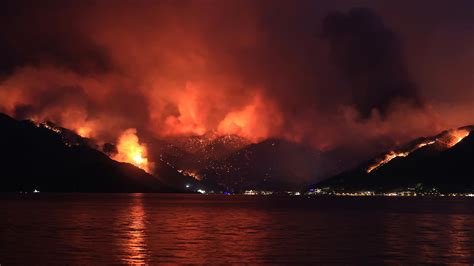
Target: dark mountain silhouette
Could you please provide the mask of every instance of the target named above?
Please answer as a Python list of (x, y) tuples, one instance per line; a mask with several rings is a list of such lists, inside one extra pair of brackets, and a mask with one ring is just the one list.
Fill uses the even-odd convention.
[[(154, 158), (160, 158), (176, 169), (182, 170), (184, 174), (192, 175), (200, 180), (199, 182), (187, 180), (187, 184), (198, 185), (208, 190), (220, 191), (239, 192), (252, 189), (277, 191), (298, 190), (305, 186), (323, 178), (353, 167), (356, 161), (352, 162), (350, 158), (346, 158), (348, 152), (344, 148), (336, 149), (325, 152), (321, 152), (305, 145), (279, 139), (268, 139), (258, 143), (252, 144), (247, 140), (240, 137), (230, 135), (217, 137), (204, 135), (170, 140), (166, 143), (162, 140), (147, 141), (150, 145)], [(347, 166), (340, 166), (343, 160)]]
[[(180, 188), (184, 188), (188, 191), (195, 191), (198, 189), (208, 190), (213, 189), (200, 181), (198, 174), (199, 170), (207, 167), (215, 160), (222, 159), (237, 150), (250, 143), (245, 139), (234, 135), (218, 136), (214, 134), (206, 134), (202, 136), (186, 136), (171, 138), (160, 139), (156, 138), (149, 138), (145, 141), (148, 147), (148, 154), (152, 161), (156, 162), (160, 165), (165, 165), (176, 173), (179, 173), (179, 176), (171, 174), (158, 174), (165, 183)], [(162, 171), (163, 167), (157, 167), (157, 171)], [(108, 148), (113, 150), (113, 146)]]
[(211, 161), (223, 159), (233, 153), (249, 145), (251, 143), (247, 139), (234, 135), (228, 135), (220, 136), (210, 133), (202, 136), (189, 136), (177, 137), (165, 140), (160, 140), (156, 139), (150, 140), (146, 143), (152, 143), (153, 149), (156, 153), (153, 157), (158, 157), (179, 169), (196, 171), (207, 167)]
[[(370, 190), (382, 192), (405, 190), (409, 188), (424, 191), (452, 192), (470, 192), (474, 190), (474, 136), (472, 125), (452, 131), (446, 131), (434, 137), (417, 139), (397, 150), (388, 153), (378, 158), (363, 164), (355, 169), (348, 171), (311, 186), (311, 188), (324, 188), (337, 191), (347, 191)], [(403, 154), (403, 156), (397, 156), (369, 172), (368, 170), (388, 154), (396, 154)], [(453, 132), (464, 131), (463, 138), (457, 138)]]
[(0, 153), (0, 191), (4, 192), (31, 191), (35, 189), (45, 192), (177, 192), (177, 189), (172, 188), (158, 178), (162, 177), (179, 176), (180, 174), (167, 165), (160, 165), (161, 169), (158, 171), (157, 178), (130, 164), (117, 162), (111, 159), (103, 153), (95, 149), (93, 141), (82, 138), (70, 131), (47, 123), (36, 125), (30, 121), (18, 121), (0, 113), (0, 145), (2, 149)]
[(204, 183), (215, 187), (225, 191), (238, 192), (251, 189), (279, 191), (297, 189), (314, 177), (318, 167), (315, 163), (320, 153), (306, 146), (278, 139), (269, 139), (256, 144), (252, 144), (231, 154), (224, 159), (211, 161), (207, 167), (199, 171)]

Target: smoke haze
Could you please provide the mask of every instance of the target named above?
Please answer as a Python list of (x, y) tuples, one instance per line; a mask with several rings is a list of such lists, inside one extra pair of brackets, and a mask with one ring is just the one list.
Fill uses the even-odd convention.
[(474, 81), (474, 10), (472, 1), (458, 1), (448, 4), (418, 1), (414, 4), (395, 1), (235, 1), (107, 1), (2, 1), (0, 8), (0, 110), (18, 118), (42, 121), (49, 120), (74, 130), (80, 134), (106, 142), (115, 142), (125, 129), (136, 128), (138, 135), (158, 138), (209, 133), (235, 134), (256, 142), (272, 137), (303, 143), (318, 149), (329, 150), (345, 145), (364, 153), (370, 153), (424, 135), (431, 135), (445, 129), (474, 123)]

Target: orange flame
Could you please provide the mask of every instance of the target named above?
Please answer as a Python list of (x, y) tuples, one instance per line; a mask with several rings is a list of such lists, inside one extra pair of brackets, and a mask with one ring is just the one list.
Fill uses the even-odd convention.
[(405, 157), (414, 151), (424, 146), (433, 144), (436, 142), (442, 143), (447, 146), (448, 149), (452, 147), (461, 141), (470, 134), (470, 131), (465, 129), (458, 129), (456, 130), (451, 130), (445, 135), (439, 138), (434, 141), (426, 141), (418, 144), (414, 149), (407, 151), (402, 151), (398, 152), (394, 151), (390, 151), (389, 153), (385, 154), (383, 158), (367, 168), (367, 173), (369, 173), (383, 165), (389, 162), (393, 159), (397, 157)]
[(449, 132), (448, 133), (448, 140), (446, 141), (441, 141), (444, 143), (450, 148), (457, 144), (469, 135), (470, 131), (463, 129), (459, 129), (457, 130), (453, 130)]
[(118, 140), (117, 149), (118, 152), (111, 158), (117, 161), (130, 163), (146, 171), (146, 172), (150, 172), (153, 164), (148, 161), (147, 156), (147, 149), (145, 145), (140, 143), (138, 138), (136, 134), (136, 129), (131, 128), (124, 131)]
[(270, 134), (270, 127), (282, 124), (280, 115), (270, 102), (264, 102), (261, 95), (257, 94), (250, 103), (239, 110), (229, 112), (219, 124), (216, 131), (221, 135), (237, 135), (248, 139), (255, 142), (267, 138)]
[(367, 173), (369, 173), (383, 165), (389, 162), (393, 159), (397, 157), (405, 157), (409, 155), (411, 153), (409, 152), (400, 152), (390, 151), (389, 153), (385, 154), (384, 158), (372, 165), (367, 169)]
[(92, 133), (92, 129), (90, 127), (84, 126), (82, 126), (77, 129), (77, 134), (84, 138), (88, 138), (91, 137)]
[(368, 173), (369, 173), (385, 164), (386, 164), (395, 158), (400, 157), (405, 157), (412, 153), (412, 152), (421, 148), (425, 146), (430, 145), (435, 143), (435, 141), (426, 141), (416, 145), (416, 147), (408, 151), (401, 151), (397, 152), (395, 151), (391, 151), (383, 156), (385, 157), (374, 164), (368, 167), (367, 172)]

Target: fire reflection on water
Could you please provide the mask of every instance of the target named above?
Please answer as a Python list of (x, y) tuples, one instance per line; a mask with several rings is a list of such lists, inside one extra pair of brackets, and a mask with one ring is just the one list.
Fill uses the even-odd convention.
[(132, 200), (129, 204), (128, 208), (125, 208), (121, 218), (121, 224), (123, 232), (122, 238), (119, 244), (121, 248), (124, 256), (120, 259), (125, 263), (130, 264), (142, 264), (147, 262), (149, 253), (146, 241), (146, 223), (147, 219), (145, 209), (143, 203), (144, 194), (135, 194)]
[(469, 213), (469, 209), (461, 210), (454, 208), (448, 214), (444, 213), (436, 213), (436, 211), (430, 210), (426, 214), (422, 211), (415, 213), (392, 213), (386, 214), (383, 220), (383, 232), (382, 236), (385, 247), (384, 250), (385, 263), (392, 264), (399, 264), (402, 262), (410, 260), (420, 263), (440, 263), (440, 256), (445, 259), (452, 262), (469, 262), (472, 258), (472, 215), (466, 214)]
[(401, 265), (462, 263), (468, 265), (474, 261), (474, 210), (472, 198), (437, 198), (433, 197), (393, 198), (299, 198), (192, 195), (120, 194), (83, 194), (53, 195), (43, 193), (30, 198), (7, 198), (0, 200), (0, 212), (8, 212), (8, 219), (0, 219), (0, 247), (1, 264), (26, 265), (51, 262), (62, 265), (157, 264), (183, 265), (244, 264), (368, 264), (388, 264)]
[[(442, 218), (434, 214), (424, 214), (424, 219), (421, 219), (417, 226), (419, 228), (423, 228), (423, 234), (418, 234), (420, 239), (424, 239), (419, 244), (419, 251), (422, 257), (427, 258), (436, 258), (439, 253), (448, 258), (452, 258), (455, 261), (469, 261), (469, 254), (471, 251), (468, 243), (473, 238), (466, 233), (469, 231), (469, 225), (468, 223), (469, 215), (457, 213), (451, 213), (449, 216)], [(437, 261), (433, 259), (432, 261), (426, 261), (429, 263), (437, 263)], [(449, 228), (449, 230), (440, 230), (440, 228)], [(443, 243), (445, 245), (440, 245), (439, 243)]]
[[(262, 245), (268, 237), (267, 226), (271, 221), (266, 212), (255, 210), (245, 210), (241, 211), (239, 207), (224, 209), (220, 205), (217, 212), (207, 200), (203, 199), (195, 202), (190, 206), (178, 206), (173, 208), (181, 215), (169, 211), (155, 212), (149, 217), (153, 222), (153, 228), (148, 228), (149, 233), (153, 236), (149, 243), (155, 255), (151, 260), (157, 260), (161, 263), (172, 264), (178, 260), (186, 264), (206, 265), (220, 263), (241, 264), (246, 260), (258, 258), (262, 256), (269, 256)], [(220, 256), (221, 260), (215, 260)]]
[(452, 229), (449, 233), (451, 242), (449, 255), (453, 257), (463, 258), (468, 260), (469, 256), (468, 255), (470, 251), (469, 243), (471, 240), (471, 236), (469, 234), (470, 225), (468, 221), (472, 218), (466, 215), (460, 215), (451, 215), (449, 222)]

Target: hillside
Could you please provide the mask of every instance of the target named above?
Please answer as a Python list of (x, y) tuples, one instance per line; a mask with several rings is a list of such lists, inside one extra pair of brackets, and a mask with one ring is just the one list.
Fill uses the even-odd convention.
[(311, 186), (311, 189), (323, 188), (335, 191), (358, 191), (362, 190), (379, 191), (399, 191), (408, 189), (426, 191), (455, 192), (469, 192), (474, 190), (474, 136), (472, 132), (473, 126), (468, 126), (459, 129), (446, 131), (432, 137), (417, 139), (398, 150), (390, 151), (358, 167)]
[[(116, 162), (103, 153), (95, 149), (88, 144), (86, 139), (82, 139), (69, 131), (59, 132), (53, 130), (46, 124), (37, 125), (29, 121), (18, 121), (0, 113), (0, 145), (3, 149), (0, 153), (0, 191), (5, 192), (31, 191), (35, 189), (45, 192), (168, 192), (177, 191), (153, 176), (130, 164)], [(164, 171), (169, 174), (175, 170), (169, 169)]]
[(298, 189), (310, 179), (313, 178), (318, 168), (315, 163), (319, 154), (317, 151), (299, 144), (277, 139), (269, 139), (256, 144), (252, 144), (241, 149), (220, 160), (211, 161), (207, 167), (199, 171), (204, 183), (214, 186), (226, 191), (239, 192), (250, 189), (280, 191)]

